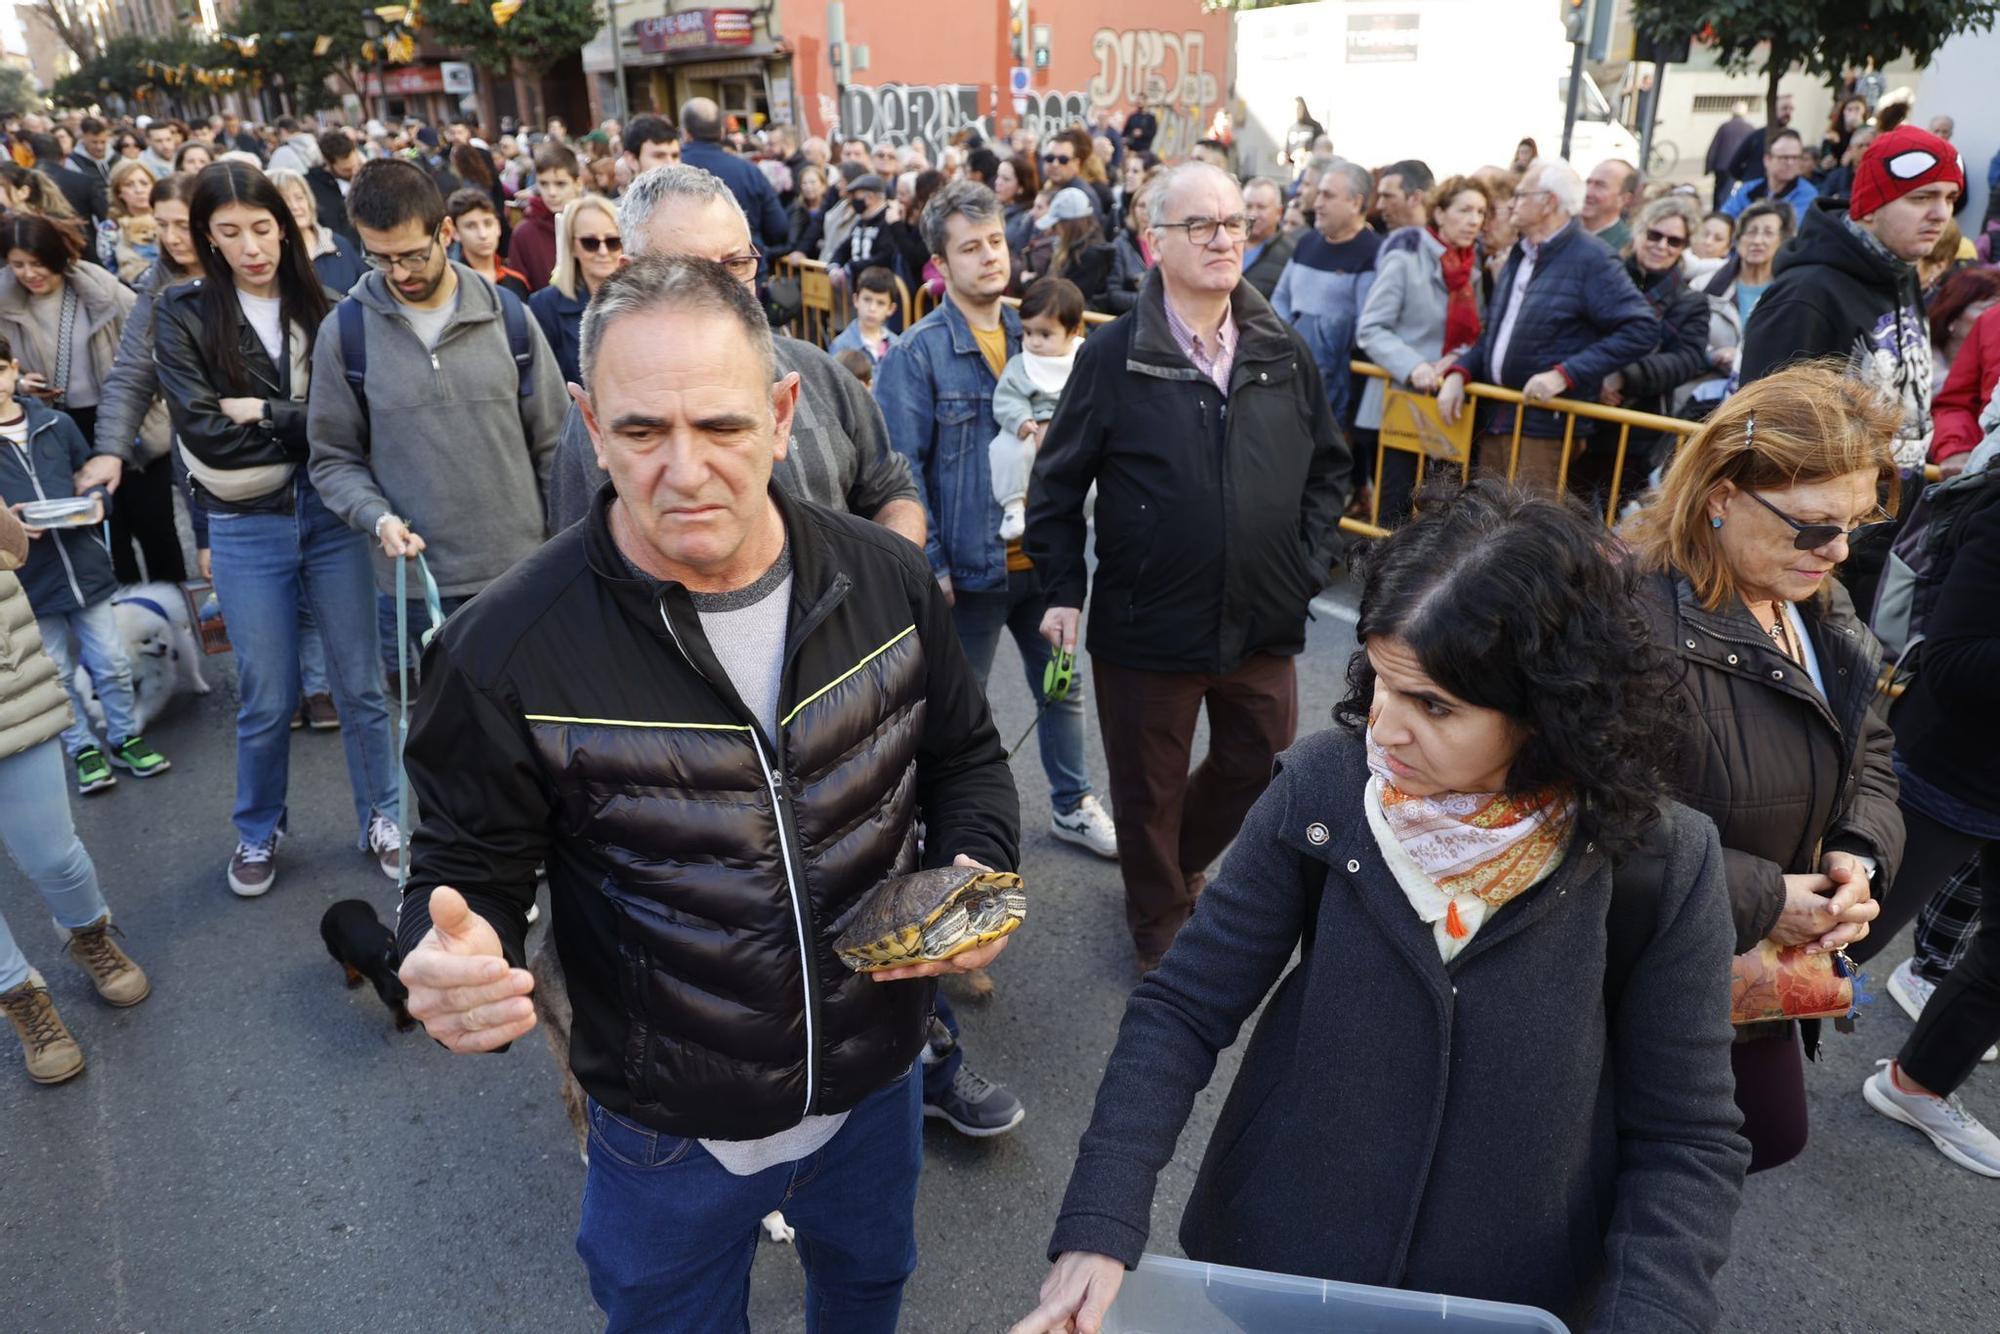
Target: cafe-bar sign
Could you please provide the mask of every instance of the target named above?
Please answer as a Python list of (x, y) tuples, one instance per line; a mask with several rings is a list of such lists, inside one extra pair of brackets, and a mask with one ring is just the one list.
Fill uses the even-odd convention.
[(746, 46), (752, 44), (752, 12), (747, 10), (702, 8), (681, 11), (637, 21), (634, 27), (640, 50), (651, 53), (684, 52), (720, 47)]

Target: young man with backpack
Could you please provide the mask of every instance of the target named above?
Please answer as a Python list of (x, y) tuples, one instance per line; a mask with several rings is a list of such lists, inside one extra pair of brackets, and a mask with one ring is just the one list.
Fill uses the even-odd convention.
[[(423, 552), (438, 584), (447, 615), (539, 545), (545, 536), (545, 488), (567, 402), (555, 357), (519, 299), (446, 258), (454, 234), (439, 191), (427, 171), (406, 160), (383, 160), (363, 166), (350, 190), (347, 206), (372, 273), (330, 313), (317, 338), (308, 415), (312, 480), (330, 510), (378, 542), (377, 581), (390, 686), (397, 686), (394, 557)], [(420, 605), (410, 609), (413, 638), (424, 624)]]

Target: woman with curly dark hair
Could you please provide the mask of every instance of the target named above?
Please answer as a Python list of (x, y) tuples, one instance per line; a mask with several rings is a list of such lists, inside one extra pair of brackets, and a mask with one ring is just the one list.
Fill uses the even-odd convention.
[[(1679, 659), (1673, 692), (1686, 703), (1691, 721), (1672, 783), (1678, 798), (1714, 820), (1720, 834), (1736, 954), (1748, 953), (1762, 942), (1830, 950), (1861, 940), (1879, 911), (1870, 884), (1890, 884), (1905, 843), (1888, 728), (1871, 709), (1881, 651), (1836, 576), (1855, 530), (1889, 516), (1897, 475), (1891, 449), (1902, 412), (1837, 365), (1806, 364), (1760, 379), (1729, 398), (1679, 450), (1652, 505), (1637, 515), (1630, 536), (1649, 575), (1645, 592), (1655, 642)], [(1804, 1149), (1807, 1121), (1802, 1051), (1817, 1051), (1818, 1022), (1740, 1026), (1731, 1057), (1754, 1171), (1781, 1165)]]
[(1190, 1258), (1307, 1276), (1538, 1305), (1590, 1330), (1709, 1329), (1718, 1318), (1712, 1279), (1725, 1259), (1747, 1155), (1730, 1095), (1727, 925), (1720, 850), (1710, 823), (1665, 799), (1659, 736), (1671, 730), (1662, 658), (1648, 643), (1629, 568), (1616, 562), (1602, 529), (1573, 507), (1481, 481), (1462, 492), (1436, 493), (1368, 561), (1349, 683), (1335, 726), (1292, 747), (1167, 957), (1133, 992), (1049, 1248), (1058, 1259), (1022, 1332), (1061, 1329), (1085, 1307), (1102, 1314), (1145, 1245), (1154, 1185), (1217, 1058), (1278, 979), (1209, 1144), (1179, 1235)]

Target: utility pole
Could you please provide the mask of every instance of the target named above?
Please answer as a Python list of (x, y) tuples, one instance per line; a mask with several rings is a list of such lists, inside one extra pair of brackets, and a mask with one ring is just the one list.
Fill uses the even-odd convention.
[(628, 119), (625, 69), (622, 52), (622, 38), (618, 18), (618, 0), (606, 0), (607, 18), (610, 34), (614, 68), (614, 82), (615, 86), (612, 113), (618, 120), (622, 131)]
[(1585, 11), (1586, 0), (1561, 0), (1561, 14), (1566, 38), (1572, 45), (1573, 55), (1566, 93), (1564, 122), (1559, 155), (1565, 159), (1569, 157), (1580, 100), (1580, 88), (1584, 70), (1585, 44), (1588, 32), (1587, 15)]

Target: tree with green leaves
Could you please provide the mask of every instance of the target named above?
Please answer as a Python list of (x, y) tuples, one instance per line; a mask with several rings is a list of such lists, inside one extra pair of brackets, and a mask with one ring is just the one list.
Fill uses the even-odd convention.
[(15, 64), (0, 65), (0, 116), (17, 116), (42, 108), (42, 99), (28, 71)]
[[(261, 35), (254, 55), (239, 62), (260, 72), (269, 84), (279, 75), (296, 111), (307, 112), (335, 104), (338, 98), (327, 82), (330, 75), (360, 99), (367, 68), (360, 55), (363, 42), (362, 3), (328, 3), (324, 0), (245, 0), (231, 30)], [(315, 39), (323, 35), (331, 40), (325, 55), (315, 55)]]
[(422, 35), (439, 46), (464, 51), (470, 60), (497, 75), (509, 74), (516, 66), (527, 75), (538, 102), (528, 119), (541, 121), (540, 80), (555, 62), (578, 51), (594, 37), (605, 21), (596, 0), (528, 0), (504, 26), (495, 22), (487, 4), (425, 6)]
[(2000, 13), (1997, 0), (1634, 0), (1634, 24), (1660, 41), (1691, 36), (1712, 47), (1721, 65), (1734, 74), (1759, 69), (1767, 78), (1766, 121), (1775, 123), (1779, 84), (1784, 75), (1795, 67), (1835, 85), (1873, 61), (1878, 69), (1907, 55), (1921, 68), (1956, 34), (1990, 30)]

